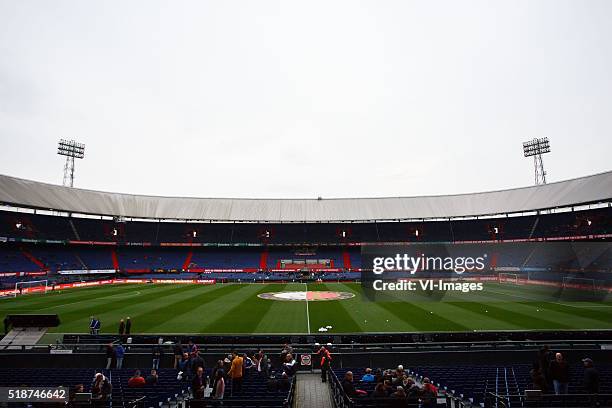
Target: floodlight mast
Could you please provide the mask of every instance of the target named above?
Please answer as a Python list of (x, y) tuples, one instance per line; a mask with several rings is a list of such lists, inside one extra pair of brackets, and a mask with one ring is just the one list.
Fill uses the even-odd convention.
[(534, 157), (534, 169), (535, 185), (546, 184), (546, 172), (543, 165), (542, 155), (551, 152), (549, 140), (546, 136), (545, 138), (535, 138), (529, 141), (523, 143), (524, 157)]
[(63, 185), (73, 187), (74, 183), (74, 178), (75, 164), (74, 159), (83, 159), (84, 155), (85, 145), (72, 140), (67, 140), (61, 139), (58, 144), (58, 149), (57, 154), (67, 157), (64, 167)]

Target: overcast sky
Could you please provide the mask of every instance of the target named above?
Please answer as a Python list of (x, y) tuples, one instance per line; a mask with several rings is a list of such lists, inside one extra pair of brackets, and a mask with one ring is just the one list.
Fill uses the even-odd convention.
[(416, 195), (470, 192), (533, 185), (533, 163), (522, 156), (522, 141), (537, 137), (550, 137), (552, 153), (543, 158), (550, 182), (612, 170), (612, 1), (575, 0), (475, 1), (336, 1), (112, 1), (0, 0), (0, 173), (58, 184), (62, 183), (63, 159), (55, 153), (58, 138), (76, 139), (86, 144), (86, 158), (77, 163), (75, 186), (100, 190), (161, 195), (247, 197), (343, 197)]

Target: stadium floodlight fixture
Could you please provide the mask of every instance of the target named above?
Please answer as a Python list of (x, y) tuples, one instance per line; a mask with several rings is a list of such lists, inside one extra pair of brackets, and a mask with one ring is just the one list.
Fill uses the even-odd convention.
[(535, 138), (529, 141), (524, 142), (523, 147), (524, 157), (534, 157), (534, 167), (535, 185), (546, 184), (546, 173), (543, 166), (542, 155), (551, 152), (549, 140), (546, 136), (543, 138)]
[(73, 187), (74, 181), (74, 174), (75, 166), (74, 159), (83, 159), (84, 157), (85, 145), (81, 143), (71, 140), (59, 139), (57, 154), (66, 157), (64, 169), (63, 185)]

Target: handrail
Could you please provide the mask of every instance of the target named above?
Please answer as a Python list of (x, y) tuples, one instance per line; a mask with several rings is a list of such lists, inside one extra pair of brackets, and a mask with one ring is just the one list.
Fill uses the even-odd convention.
[[(485, 341), (428, 342), (378, 343), (344, 343), (332, 344), (340, 355), (342, 349), (350, 349), (353, 355), (357, 349), (367, 349), (370, 353), (373, 349), (383, 347), (390, 350), (398, 348), (426, 348), (439, 347), (446, 348), (465, 346), (489, 346), (493, 347), (506, 346), (529, 346), (538, 347), (547, 344), (562, 344), (571, 346), (576, 345), (612, 345), (612, 338), (610, 339), (591, 339), (587, 340), (579, 339), (527, 340)], [(260, 348), (266, 350), (281, 350), (284, 344), (254, 343), (226, 343), (222, 344), (206, 344), (198, 345), (200, 351), (205, 353), (207, 349), (224, 349), (237, 348), (251, 349)], [(94, 348), (98, 347), (102, 348), (107, 346), (109, 341), (97, 343), (82, 342), (74, 343), (46, 344), (31, 343), (7, 346), (13, 347), (29, 347), (55, 349), (66, 349), (84, 347)], [(158, 344), (146, 343), (124, 343), (126, 347), (147, 349), (158, 346)], [(292, 344), (293, 349), (305, 352), (312, 352), (314, 344)], [(164, 344), (161, 346), (169, 349), (175, 344)]]

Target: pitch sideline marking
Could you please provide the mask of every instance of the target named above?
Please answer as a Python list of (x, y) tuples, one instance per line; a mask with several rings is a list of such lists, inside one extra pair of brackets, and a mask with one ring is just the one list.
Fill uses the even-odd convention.
[(307, 333), (310, 334), (311, 334), (310, 323), (309, 313), (309, 309), (308, 292), (307, 283), (304, 283), (306, 290), (305, 289), (306, 295), (305, 297), (306, 301), (306, 307), (307, 325)]

